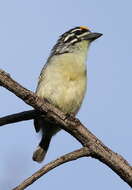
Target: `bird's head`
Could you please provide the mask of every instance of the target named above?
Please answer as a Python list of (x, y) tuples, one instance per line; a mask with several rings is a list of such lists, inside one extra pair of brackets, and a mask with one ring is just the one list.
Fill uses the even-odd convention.
[(52, 50), (52, 55), (54, 55), (66, 53), (71, 53), (75, 51), (87, 51), (87, 49), (91, 43), (92, 42), (98, 38), (102, 36), (102, 34), (100, 33), (91, 32), (89, 28), (85, 26), (80, 26), (69, 30), (60, 36), (60, 37), (55, 45)]

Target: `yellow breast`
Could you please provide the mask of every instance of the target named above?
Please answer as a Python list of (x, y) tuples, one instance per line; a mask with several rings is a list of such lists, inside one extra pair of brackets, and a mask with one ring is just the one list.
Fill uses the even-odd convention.
[(65, 54), (54, 56), (51, 58), (50, 62), (42, 74), (40, 80), (39, 84), (37, 88), (37, 93), (41, 98), (45, 97), (46, 98), (53, 104), (64, 112), (67, 113), (73, 112), (76, 113), (79, 109), (83, 100), (86, 89), (86, 80), (87, 82), (86, 75), (86, 65), (85, 67), (86, 58), (84, 55), (78, 54), (69, 53), (65, 53)]

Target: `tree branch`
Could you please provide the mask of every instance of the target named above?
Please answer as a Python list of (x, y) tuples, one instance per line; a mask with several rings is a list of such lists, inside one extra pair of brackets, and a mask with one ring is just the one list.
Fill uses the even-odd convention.
[(69, 117), (62, 112), (46, 101), (41, 99), (34, 93), (28, 90), (20, 85), (15, 81), (7, 74), (4, 71), (0, 70), (0, 85), (6, 88), (20, 98), (29, 105), (30, 105), (39, 111), (43, 113), (44, 116), (50, 120), (60, 125), (61, 129), (62, 128), (69, 133), (79, 141), (83, 146), (88, 147), (88, 149), (92, 152), (91, 155), (94, 158), (99, 160), (103, 163), (105, 164), (118, 174), (124, 181), (132, 187), (132, 168), (128, 162), (121, 156), (111, 150), (107, 147), (95, 136), (85, 127), (81, 124), (79, 120), (70, 116)]
[(0, 126), (1, 126), (14, 123), (18, 122), (23, 121), (34, 119), (42, 114), (42, 113), (36, 110), (28, 110), (30, 111), (26, 111), (10, 115), (3, 117), (0, 118)]
[(87, 147), (85, 147), (80, 149), (67, 154), (49, 163), (36, 172), (30, 177), (28, 178), (24, 181), (18, 186), (13, 189), (14, 190), (22, 190), (29, 186), (30, 185), (42, 176), (51, 170), (67, 162), (72, 161), (85, 156), (90, 156), (90, 149), (89, 151)]

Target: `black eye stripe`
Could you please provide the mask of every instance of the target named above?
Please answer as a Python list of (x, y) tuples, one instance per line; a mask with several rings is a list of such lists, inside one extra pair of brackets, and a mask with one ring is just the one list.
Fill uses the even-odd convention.
[(85, 32), (87, 31), (85, 30), (79, 30), (75, 32), (75, 35), (80, 35), (84, 33)]

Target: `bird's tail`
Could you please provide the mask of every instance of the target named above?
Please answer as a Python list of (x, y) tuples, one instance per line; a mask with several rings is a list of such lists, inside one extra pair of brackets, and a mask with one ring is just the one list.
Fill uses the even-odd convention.
[(36, 150), (33, 154), (32, 160), (33, 159), (35, 161), (40, 163), (41, 162), (42, 162), (45, 157), (46, 154), (51, 140), (51, 136), (50, 136), (47, 134), (43, 135), (45, 134), (43, 134), (42, 138), (39, 144), (39, 145)]

